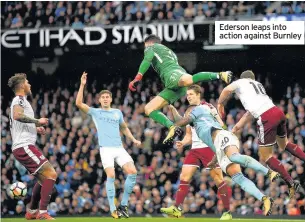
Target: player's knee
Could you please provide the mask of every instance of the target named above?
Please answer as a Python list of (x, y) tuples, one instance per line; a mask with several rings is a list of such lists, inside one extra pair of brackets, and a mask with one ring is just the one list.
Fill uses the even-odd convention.
[(181, 173), (180, 176), (180, 181), (190, 182), (191, 177), (187, 174), (185, 173)]
[(224, 181), (222, 177), (217, 176), (213, 179), (217, 187)]
[(58, 176), (58, 175), (55, 171), (54, 174), (52, 176), (53, 179), (56, 180)]
[(261, 155), (260, 157), (263, 162), (265, 162), (270, 158), (273, 156), (271, 155)]
[(107, 178), (115, 178), (115, 172), (106, 172)]
[(56, 180), (58, 175), (57, 174), (54, 168), (53, 168), (50, 170), (49, 171), (47, 174), (47, 178), (49, 179)]
[(192, 76), (190, 75), (186, 75), (186, 74), (182, 76), (179, 81), (179, 86), (189, 86), (193, 84)]
[(127, 170), (127, 175), (136, 174), (137, 174), (137, 170), (135, 168), (131, 168)]
[(288, 141), (287, 137), (282, 138), (278, 137), (277, 140), (277, 144), (280, 150), (282, 151), (286, 148)]
[(272, 152), (265, 152), (268, 150), (261, 151), (263, 150), (259, 150), (259, 156), (261, 161), (265, 162), (270, 158), (272, 157)]
[(213, 173), (211, 171), (211, 176), (214, 181), (215, 182), (217, 186), (222, 183), (223, 179), (223, 176), (221, 170), (217, 169), (215, 169)]
[(49, 179), (56, 180), (57, 178), (57, 174), (55, 170), (52, 165), (48, 164), (45, 164), (45, 165), (41, 170), (39, 173), (40, 175), (37, 177), (41, 179), (39, 180), (42, 181), (45, 179)]
[(241, 172), (240, 165), (239, 165), (235, 163), (232, 163), (228, 165), (226, 169), (226, 173), (230, 176), (232, 176), (240, 172)]
[(145, 104), (144, 110), (146, 115), (149, 116), (151, 112), (155, 111), (154, 110), (151, 106), (147, 104), (146, 106)]

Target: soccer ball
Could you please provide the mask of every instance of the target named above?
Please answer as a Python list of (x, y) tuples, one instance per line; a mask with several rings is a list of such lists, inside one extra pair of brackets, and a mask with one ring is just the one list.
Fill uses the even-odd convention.
[(9, 193), (10, 196), (15, 199), (19, 199), (25, 197), (27, 193), (27, 188), (25, 184), (21, 182), (16, 182), (14, 183), (10, 186)]

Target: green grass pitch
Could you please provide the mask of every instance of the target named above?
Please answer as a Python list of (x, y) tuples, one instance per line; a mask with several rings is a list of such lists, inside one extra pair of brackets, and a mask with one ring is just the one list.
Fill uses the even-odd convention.
[[(150, 218), (144, 217), (132, 217), (128, 219), (120, 219), (125, 221), (127, 220), (131, 222), (175, 222), (173, 221), (180, 222), (213, 222), (220, 221), (219, 218), (207, 218), (203, 217), (197, 218), (168, 218), (154, 217)], [(56, 222), (79, 222), (83, 221), (86, 222), (90, 221), (91, 222), (105, 222), (116, 221), (115, 219), (107, 217), (56, 217)], [(237, 218), (230, 221), (234, 222), (232, 221), (241, 222), (305, 222), (305, 217), (304, 220), (300, 219), (246, 219), (241, 219)], [(27, 220), (24, 218), (2, 218), (1, 221), (6, 222), (24, 222)]]

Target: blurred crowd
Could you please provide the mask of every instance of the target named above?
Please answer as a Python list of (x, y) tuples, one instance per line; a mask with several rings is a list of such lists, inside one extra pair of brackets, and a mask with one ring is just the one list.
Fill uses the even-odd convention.
[[(175, 2), (165, 1), (135, 2), (131, 1), (127, 2), (111, 1), (66, 2), (62, 1), (56, 2), (57, 1), (34, 2), (30, 1), (24, 2), (13, 1), (11, 2), (1, 2), (1, 28), (15, 28), (28, 27), (34, 28), (56, 26), (78, 28), (85, 26), (102, 26), (111, 24), (134, 23), (143, 23), (169, 21), (188, 21), (201, 22), (207, 19), (222, 19), (226, 17), (262, 15), (266, 14), (266, 9), (273, 3), (269, 1), (258, 2), (256, 1), (233, 1), (215, 2), (211, 1), (193, 2)], [(296, 13), (305, 13), (305, 2), (282, 2), (267, 13), (289, 14)]]
[[(106, 195), (105, 182), (106, 176), (101, 163), (98, 149), (96, 129), (90, 117), (79, 111), (75, 105), (75, 101), (78, 87), (62, 88), (59, 85), (57, 89), (45, 91), (42, 87), (39, 92), (35, 92), (31, 101), (36, 116), (49, 117), (49, 125), (46, 129), (46, 135), (38, 137), (37, 145), (55, 168), (58, 174), (58, 178), (55, 191), (48, 209), (51, 215), (76, 214), (102, 215), (109, 212), (109, 207)], [(161, 143), (168, 131), (144, 115), (144, 105), (158, 93), (159, 80), (152, 83), (147, 78), (138, 88), (136, 93), (121, 90), (127, 88), (121, 80), (103, 86), (104, 89), (112, 90), (113, 96), (113, 107), (122, 110), (125, 119), (136, 138), (142, 140), (142, 148), (135, 148), (131, 141), (124, 137), (123, 142), (124, 146), (133, 158), (138, 171), (137, 182), (130, 199), (130, 214), (135, 215), (143, 215), (159, 213), (159, 209), (173, 204), (174, 198), (179, 182), (179, 175), (188, 147), (183, 153), (179, 153), (174, 145), (170, 147)], [(1, 107), (1, 195), (1, 215), (23, 215), (29, 200), (35, 180), (19, 162), (15, 161), (11, 151), (12, 140), (9, 130), (9, 107)], [(223, 205), (217, 194), (217, 189), (207, 170), (201, 168), (195, 175), (190, 190), (183, 207), (186, 213), (195, 214), (221, 214), (224, 209)], [(288, 138), (304, 150), (305, 134), (304, 111), (305, 103), (304, 90), (296, 84), (286, 89), (280, 101), (274, 101), (285, 112), (288, 120)], [(297, 194), (294, 199), (289, 200), (287, 186), (281, 181), (270, 184), (264, 176), (249, 169), (244, 169), (245, 175), (257, 184), (259, 188), (275, 199), (275, 206), (272, 213), (276, 215), (284, 214), (293, 215), (305, 214), (305, 199), (304, 194)], [(228, 179), (228, 183), (232, 186), (232, 192), (231, 207), (233, 212), (244, 215), (249, 214), (261, 214), (261, 203), (246, 193)], [(254, 123), (249, 122), (240, 133), (241, 145), (241, 152), (258, 158), (256, 132)], [(304, 162), (286, 153), (279, 153), (276, 148), (274, 154), (280, 159), (294, 179), (298, 179), (301, 183), (305, 184)], [(28, 196), (23, 200), (12, 200), (7, 194), (8, 187), (15, 181), (23, 181), (28, 187)], [(216, 81), (202, 84), (206, 100), (215, 105), (216, 100), (224, 86)], [(233, 100), (225, 121), (230, 130), (241, 117), (245, 111), (237, 106), (237, 100)], [(87, 86), (84, 99), (89, 106), (99, 107), (98, 93), (101, 89), (97, 89), (94, 81), (91, 86)], [(115, 181), (117, 200), (120, 201), (125, 178), (121, 170), (117, 168)], [(188, 105), (184, 98), (174, 104), (182, 115)], [(172, 118), (171, 114), (168, 109), (164, 107), (163, 112)], [(267, 90), (271, 86), (266, 78), (265, 85)]]

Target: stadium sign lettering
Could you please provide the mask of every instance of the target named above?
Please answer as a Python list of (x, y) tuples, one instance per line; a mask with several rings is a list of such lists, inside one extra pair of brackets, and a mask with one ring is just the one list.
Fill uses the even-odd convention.
[(134, 26), (130, 25), (120, 26), (115, 26), (111, 29), (105, 29), (101, 27), (86, 27), (80, 30), (74, 29), (66, 29), (62, 28), (56, 29), (35, 29), (13, 30), (9, 30), (2, 32), (1, 41), (2, 45), (7, 48), (21, 48), (25, 47), (28, 48), (33, 46), (48, 47), (55, 41), (57, 45), (64, 46), (69, 42), (76, 41), (81, 46), (99, 45), (104, 43), (108, 38), (112, 44), (129, 43), (133, 43), (135, 42), (142, 43), (147, 34), (147, 33), (156, 34), (163, 40), (170, 42), (185, 40), (195, 40), (194, 24), (190, 24), (186, 25), (182, 24), (158, 24), (156, 25), (150, 24), (146, 26)]
[[(1, 39), (2, 45), (8, 48), (18, 48), (27, 47), (27, 48), (31, 46), (31, 38), (34, 34), (39, 35), (39, 47), (49, 47), (51, 39), (57, 39), (60, 46), (64, 46), (68, 40), (73, 40), (77, 41), (79, 45), (97, 45), (102, 44), (105, 40), (107, 36), (105, 29), (98, 27), (86, 27), (82, 30), (85, 34), (84, 38), (80, 37), (76, 30), (70, 29), (66, 34), (64, 29), (60, 29), (56, 30), (57, 34), (50, 33), (51, 29), (38, 29), (14, 30), (9, 30), (3, 33)], [(99, 32), (101, 36), (98, 40), (90, 40), (90, 32)], [(20, 40), (21, 35), (24, 35), (25, 39), (24, 43)]]
[[(113, 39), (111, 43), (116, 44), (122, 43), (122, 39), (126, 43), (133, 43), (136, 39), (139, 43), (143, 42), (147, 34), (146, 33), (156, 34), (156, 35), (160, 36), (162, 40), (169, 42), (185, 40), (194, 40), (195, 38), (194, 28), (193, 24), (188, 24), (187, 28), (182, 24), (175, 24), (171, 25), (167, 24), (160, 24), (156, 25), (150, 24), (144, 27), (134, 26), (115, 26), (112, 30)], [(172, 29), (170, 35), (170, 25)], [(123, 33), (119, 32), (123, 30)]]

